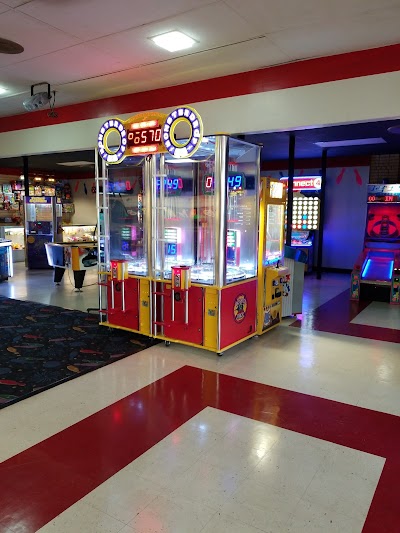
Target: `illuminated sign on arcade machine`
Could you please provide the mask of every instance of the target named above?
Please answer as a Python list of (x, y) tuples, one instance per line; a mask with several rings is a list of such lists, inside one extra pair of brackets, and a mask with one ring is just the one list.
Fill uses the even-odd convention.
[(383, 298), (388, 299), (393, 304), (399, 304), (400, 268), (400, 184), (381, 184), (373, 185), (368, 185), (367, 214), (364, 248), (357, 260), (352, 272), (351, 281), (351, 299), (358, 300), (362, 297), (367, 297), (372, 299)]

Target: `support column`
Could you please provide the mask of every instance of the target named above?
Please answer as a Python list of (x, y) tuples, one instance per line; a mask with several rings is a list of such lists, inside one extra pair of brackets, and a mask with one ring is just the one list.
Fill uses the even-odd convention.
[(293, 207), (293, 185), (294, 177), (295, 155), (295, 135), (291, 134), (289, 138), (289, 149), (288, 172), (288, 177), (287, 200), (287, 216), (286, 235), (286, 239), (285, 243), (287, 246), (291, 246), (292, 234)]
[(29, 171), (28, 156), (24, 156), (22, 157), (23, 161), (23, 168), (24, 182), (24, 186), (25, 196), (29, 196)]
[(325, 147), (322, 152), (321, 163), (321, 180), (322, 178), (320, 197), (320, 216), (318, 238), (318, 247), (317, 270), (317, 279), (320, 280), (322, 273), (323, 244), (324, 223), (325, 201), (326, 178), (327, 168), (327, 150)]

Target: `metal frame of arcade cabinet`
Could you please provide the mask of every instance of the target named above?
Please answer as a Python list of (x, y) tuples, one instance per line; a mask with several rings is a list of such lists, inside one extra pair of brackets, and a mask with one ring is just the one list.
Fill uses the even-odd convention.
[[(158, 187), (153, 183), (152, 191), (153, 277), (152, 286), (153, 306), (153, 337), (166, 341), (167, 345), (172, 342), (194, 346), (221, 354), (226, 350), (256, 335), (258, 215), (260, 168), (260, 147), (222, 134), (205, 138), (198, 151), (185, 165), (166, 162), (164, 154), (154, 156), (156, 167), (154, 174), (167, 177), (176, 172), (186, 176), (190, 173), (192, 185), (190, 191), (177, 198), (177, 203), (169, 202), (168, 179), (166, 185)], [(175, 264), (167, 257), (164, 227), (170, 223), (168, 219), (176, 219), (175, 224), (183, 224), (186, 216), (186, 227), (182, 225), (182, 250), (189, 239), (192, 252), (181, 252), (183, 265)], [(238, 262), (227, 259), (227, 236), (229, 230), (247, 232), (246, 242), (242, 239), (242, 250), (238, 251)], [(244, 180), (251, 182), (251, 190), (242, 190), (239, 184), (242, 170)], [(228, 181), (233, 174), (238, 175), (236, 187)], [(178, 209), (169, 215), (171, 208), (179, 204)], [(204, 254), (204, 242), (209, 251)]]
[[(284, 185), (279, 179), (269, 178), (261, 178), (259, 247), (258, 266), (258, 276), (257, 333), (262, 334), (279, 325), (282, 319), (282, 304), (283, 282), (289, 270), (279, 264), (283, 261), (284, 225), (286, 196)], [(272, 221), (271, 216), (279, 217), (275, 222), (274, 235), (268, 235), (268, 228)], [(270, 206), (281, 207), (280, 212), (275, 209), (275, 214), (270, 210)]]

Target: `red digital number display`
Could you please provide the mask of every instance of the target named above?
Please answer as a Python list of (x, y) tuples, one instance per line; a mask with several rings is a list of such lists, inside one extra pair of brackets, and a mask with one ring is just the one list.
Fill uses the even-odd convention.
[(148, 145), (161, 144), (161, 134), (162, 136), (161, 126), (156, 128), (144, 129), (140, 130), (128, 131), (127, 140), (127, 147)]
[(379, 203), (377, 202), (384, 203), (389, 203), (399, 201), (396, 199), (400, 197), (396, 197), (395, 195), (369, 195), (367, 201), (370, 203)]
[(383, 197), (386, 199), (383, 201), (388, 202), (393, 202), (394, 200), (394, 196), (387, 196)]

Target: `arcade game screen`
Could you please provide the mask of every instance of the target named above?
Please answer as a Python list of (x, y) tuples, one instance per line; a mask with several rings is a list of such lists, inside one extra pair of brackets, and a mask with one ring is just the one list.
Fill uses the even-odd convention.
[(400, 240), (400, 203), (395, 203), (393, 204), (368, 204), (368, 208), (366, 230), (366, 240), (393, 242)]

